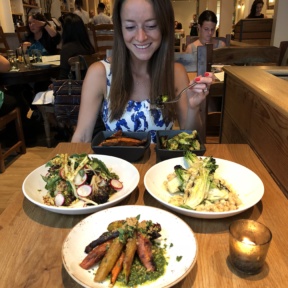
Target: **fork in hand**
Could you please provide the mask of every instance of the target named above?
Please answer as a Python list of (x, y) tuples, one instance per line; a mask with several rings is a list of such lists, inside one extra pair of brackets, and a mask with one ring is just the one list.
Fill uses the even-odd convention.
[(184, 92), (188, 89), (196, 85), (198, 83), (194, 82), (186, 87), (182, 90), (180, 92), (174, 99), (170, 100), (168, 100), (168, 96), (166, 95), (159, 95), (156, 99), (155, 103), (152, 104), (155, 104), (157, 106), (163, 106), (165, 104), (176, 103), (181, 97)]

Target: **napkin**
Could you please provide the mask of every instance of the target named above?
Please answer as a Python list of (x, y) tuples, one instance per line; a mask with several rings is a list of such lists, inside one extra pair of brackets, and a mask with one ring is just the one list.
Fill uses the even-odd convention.
[(36, 94), (34, 99), (32, 103), (34, 105), (41, 105), (50, 104), (54, 104), (54, 99), (53, 90), (47, 90), (49, 91), (41, 92), (40, 92)]
[(60, 65), (60, 55), (51, 55), (49, 56), (42, 56), (42, 62), (45, 63), (49, 64)]

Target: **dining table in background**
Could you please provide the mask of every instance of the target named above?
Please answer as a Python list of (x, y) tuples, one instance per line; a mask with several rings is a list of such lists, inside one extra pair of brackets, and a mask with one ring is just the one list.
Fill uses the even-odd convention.
[(53, 78), (58, 78), (60, 69), (59, 65), (50, 64), (42, 67), (38, 67), (34, 66), (32, 62), (29, 67), (26, 67), (24, 63), (19, 63), (18, 65), (19, 71), (15, 71), (3, 72), (0, 73), (0, 86), (11, 85), (17, 85), (30, 83), (35, 82), (50, 81), (52, 77)]
[[(288, 282), (288, 235), (287, 222), (288, 216), (287, 199), (251, 148), (246, 144), (206, 144), (206, 156), (225, 159), (243, 165), (256, 173), (264, 183), (265, 191), (263, 198), (254, 206), (239, 214), (231, 217), (219, 219), (198, 219), (174, 213), (188, 224), (195, 234), (198, 246), (197, 260), (195, 265), (188, 275), (178, 283), (173, 286), (179, 288), (242, 287), (256, 288), (263, 287), (286, 287)], [(35, 287), (39, 288), (64, 287), (75, 288), (82, 287), (74, 281), (66, 271), (62, 262), (61, 250), (64, 240), (73, 227), (88, 215), (63, 215), (50, 212), (39, 207), (27, 200), (19, 187), (19, 191), (10, 191), (15, 195), (8, 206), (0, 216), (0, 271), (1, 287)], [(261, 222), (271, 230), (273, 237), (263, 270), (258, 275), (247, 275), (236, 271), (230, 264), (228, 256), (229, 252), (229, 224), (238, 219), (251, 219)], [(155, 145), (152, 144), (145, 154), (143, 159), (136, 163), (133, 163), (140, 173), (140, 180), (136, 189), (124, 200), (119, 205), (145, 205), (155, 207), (170, 211), (146, 192), (143, 179), (146, 171), (156, 163)], [(60, 143), (50, 154), (47, 161), (58, 153), (92, 153), (90, 143)], [(21, 175), (21, 170), (17, 176), (24, 179), (27, 175)], [(176, 233), (178, 227), (171, 227)], [(246, 184), (243, 180), (243, 190)]]

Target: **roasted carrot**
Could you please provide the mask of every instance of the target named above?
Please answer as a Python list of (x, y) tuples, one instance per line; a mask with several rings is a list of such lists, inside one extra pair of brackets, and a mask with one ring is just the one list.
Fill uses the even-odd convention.
[(141, 262), (147, 270), (148, 271), (154, 271), (156, 270), (156, 266), (153, 258), (152, 249), (152, 244), (148, 237), (145, 235), (139, 232), (137, 232), (137, 251), (139, 258)]
[(134, 233), (133, 237), (128, 239), (126, 245), (125, 256), (123, 264), (123, 271), (125, 278), (126, 285), (128, 283), (130, 274), (131, 272), (131, 268), (136, 250), (137, 250), (137, 246), (136, 233)]
[(123, 262), (125, 254), (126, 253), (122, 252), (116, 263), (113, 268), (111, 272), (111, 278), (110, 282), (113, 286), (114, 285), (120, 272), (121, 272), (123, 266)]
[(99, 262), (104, 256), (107, 250), (109, 249), (110, 245), (113, 241), (114, 240), (109, 240), (94, 248), (94, 249), (90, 251), (88, 255), (87, 255), (79, 265), (84, 269), (89, 269), (95, 264)]
[(120, 241), (119, 237), (118, 237), (114, 239), (104, 257), (101, 262), (97, 271), (96, 272), (94, 279), (95, 282), (100, 282), (104, 281), (114, 266), (121, 253), (125, 244), (121, 242)]

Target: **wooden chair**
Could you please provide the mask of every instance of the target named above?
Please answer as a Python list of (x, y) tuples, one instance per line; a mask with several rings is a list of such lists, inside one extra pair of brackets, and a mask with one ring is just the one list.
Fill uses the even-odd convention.
[(0, 53), (2, 54), (6, 54), (6, 51), (10, 49), (9, 45), (6, 39), (6, 37), (3, 31), (2, 26), (0, 26)]
[(100, 59), (104, 59), (106, 56), (106, 50), (108, 49), (112, 49), (113, 45), (114, 32), (114, 28), (113, 24), (103, 24), (95, 25), (91, 23), (90, 23), (86, 25), (89, 34), (89, 31), (91, 31), (93, 36), (95, 50), (98, 54), (100, 58)]
[[(231, 40), (231, 34), (226, 34), (226, 37), (212, 37), (215, 39), (223, 41), (226, 45), (226, 47), (230, 47), (231, 43), (230, 44)], [(186, 45), (184, 50), (182, 51), (185, 51), (187, 46), (192, 43), (199, 39), (199, 36), (193, 36), (187, 35), (186, 38)]]
[(24, 42), (26, 34), (28, 33), (27, 26), (16, 26), (15, 31), (17, 35), (19, 43), (20, 46), (23, 42)]
[(280, 44), (279, 50), (280, 48), (279, 59), (277, 65), (280, 66), (287, 66), (288, 64), (288, 41), (282, 41)]
[(71, 69), (75, 74), (75, 79), (78, 80), (83, 80), (87, 70), (91, 64), (100, 60), (101, 60), (98, 53), (97, 53), (90, 55), (86, 55), (76, 56), (69, 58), (68, 62), (71, 68)]
[(22, 127), (21, 114), (19, 108), (16, 108), (4, 116), (0, 116), (0, 129), (1, 129), (5, 128), (7, 124), (13, 121), (15, 122), (16, 131), (18, 139), (18, 141), (11, 147), (7, 150), (6, 151), (2, 151), (1, 142), (0, 145), (0, 172), (4, 173), (5, 169), (5, 159), (13, 153), (15, 152), (19, 152), (19, 150), (21, 154), (25, 154), (26, 152), (26, 148), (23, 131)]

